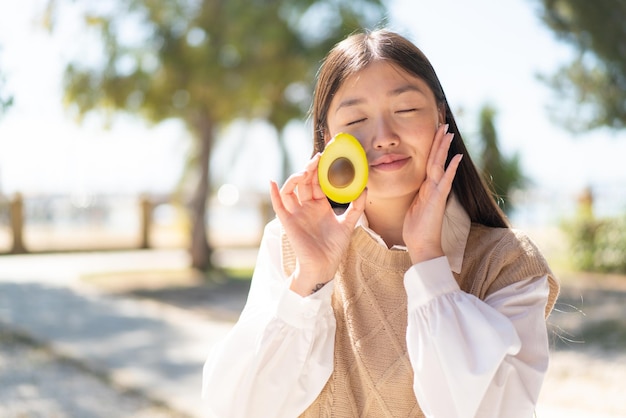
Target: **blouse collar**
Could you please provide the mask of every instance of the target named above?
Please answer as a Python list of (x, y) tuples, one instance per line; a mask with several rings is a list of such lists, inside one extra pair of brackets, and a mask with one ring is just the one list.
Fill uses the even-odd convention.
[[(458, 274), (461, 270), (464, 253), (468, 236), (470, 231), (471, 223), (469, 216), (454, 194), (453, 192), (447, 201), (442, 228), (442, 248), (449, 262), (452, 271)], [(364, 213), (356, 224), (366, 230), (380, 245), (387, 246), (383, 239), (376, 232), (369, 228), (369, 224)], [(398, 245), (394, 245), (391, 249), (407, 251), (406, 246)]]

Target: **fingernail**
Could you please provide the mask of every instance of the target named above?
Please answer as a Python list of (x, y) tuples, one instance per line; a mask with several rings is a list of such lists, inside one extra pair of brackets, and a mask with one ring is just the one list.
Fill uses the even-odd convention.
[(454, 137), (454, 133), (450, 133), (449, 136), (450, 134), (449, 142), (451, 143), (453, 141)]
[(449, 126), (450, 125), (446, 123), (444, 126), (444, 133), (448, 133)]

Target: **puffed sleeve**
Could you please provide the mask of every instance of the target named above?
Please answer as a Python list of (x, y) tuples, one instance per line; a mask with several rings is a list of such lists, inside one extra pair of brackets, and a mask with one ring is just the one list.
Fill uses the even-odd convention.
[(530, 277), (494, 292), (483, 301), (470, 294), (461, 291), (452, 274), (446, 256), (413, 265), (404, 276), (408, 300), (407, 349), (414, 372), (414, 392), (425, 415), (429, 417), (477, 417), (486, 418), (509, 417), (532, 417), (548, 363), (548, 339), (544, 313), (549, 291), (548, 277)]
[(330, 302), (333, 286), (333, 281), (312, 295), (304, 298), (288, 289), (289, 281), (283, 271), (281, 261), (281, 234), (279, 221), (274, 220), (266, 226), (262, 240), (247, 302), (238, 321), (226, 337), (212, 348), (204, 367), (202, 394), (206, 401), (210, 416), (234, 418), (277, 417), (293, 418), (301, 414), (318, 396), (332, 372), (334, 341), (336, 323)]

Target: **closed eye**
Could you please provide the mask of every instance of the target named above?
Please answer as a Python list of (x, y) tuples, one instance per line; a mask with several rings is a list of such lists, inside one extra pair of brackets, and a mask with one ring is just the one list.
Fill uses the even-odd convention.
[(362, 122), (366, 120), (366, 118), (361, 118), (363, 119), (357, 119), (359, 120), (352, 121), (346, 124), (348, 126), (354, 125), (358, 123)]
[(413, 112), (419, 110), (416, 108), (412, 108), (408, 109), (403, 109), (396, 112), (398, 113), (408, 113)]

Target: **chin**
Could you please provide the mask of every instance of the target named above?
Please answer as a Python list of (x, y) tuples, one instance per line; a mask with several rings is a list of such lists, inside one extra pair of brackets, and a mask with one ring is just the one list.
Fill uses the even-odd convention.
[(414, 186), (412, 187), (401, 187), (397, 184), (393, 185), (388, 185), (388, 187), (384, 187), (376, 189), (368, 185), (368, 197), (379, 199), (413, 199), (419, 191), (419, 188)]

